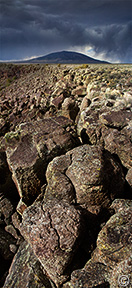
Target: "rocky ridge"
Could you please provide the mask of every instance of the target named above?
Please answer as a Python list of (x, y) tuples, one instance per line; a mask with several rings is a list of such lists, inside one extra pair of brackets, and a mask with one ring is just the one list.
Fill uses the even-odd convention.
[(132, 94), (131, 65), (121, 65), (23, 65), (1, 64), (0, 69), (1, 80), (0, 85), (1, 89), (0, 104), (0, 258), (2, 265), (0, 280), (1, 287), (5, 288), (10, 287), (23, 288), (23, 286), (41, 288), (70, 287), (75, 288), (84, 287), (121, 287), (124, 281), (124, 287), (131, 287), (132, 279), (131, 270), (132, 210)]

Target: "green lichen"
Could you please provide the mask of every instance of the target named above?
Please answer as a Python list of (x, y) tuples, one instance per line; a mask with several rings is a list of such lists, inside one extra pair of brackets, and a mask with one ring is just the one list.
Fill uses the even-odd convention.
[(15, 140), (19, 141), (20, 139), (20, 131), (16, 131), (16, 132), (11, 131), (11, 132), (6, 133), (4, 139), (5, 137), (5, 141), (8, 143), (13, 142), (11, 141)]

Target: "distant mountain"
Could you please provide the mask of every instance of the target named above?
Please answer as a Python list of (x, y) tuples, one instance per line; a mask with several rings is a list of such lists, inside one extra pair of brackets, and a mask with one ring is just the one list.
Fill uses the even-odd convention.
[(87, 56), (81, 53), (66, 51), (63, 51), (59, 52), (51, 53), (45, 56), (43, 56), (36, 58), (31, 59), (26, 61), (22, 61), (25, 63), (43, 63), (58, 64), (56, 63), (65, 64), (94, 64), (100, 63), (98, 64), (104, 63), (108, 63), (108, 62), (97, 60), (93, 58)]

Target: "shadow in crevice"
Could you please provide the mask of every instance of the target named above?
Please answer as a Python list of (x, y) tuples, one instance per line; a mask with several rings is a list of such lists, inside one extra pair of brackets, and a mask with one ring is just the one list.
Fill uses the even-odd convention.
[(92, 287), (94, 288), (110, 288), (110, 284), (108, 282), (95, 286)]
[[(132, 200), (132, 188), (129, 184), (125, 178), (124, 189), (123, 197), (124, 199), (128, 199)], [(128, 170), (125, 166), (124, 167), (118, 155), (114, 153), (112, 155), (117, 162), (119, 163), (122, 168), (124, 174), (124, 178), (126, 177)]]
[[(96, 247), (97, 238), (99, 233), (102, 228), (101, 226), (102, 224), (104, 225), (115, 212), (111, 209), (110, 208), (101, 210), (98, 215), (93, 214), (86, 209), (81, 207), (81, 206), (77, 204), (73, 206), (75, 206), (77, 210), (81, 212), (84, 230), (82, 234), (83, 234), (83, 236), (75, 254), (74, 255), (71, 262), (67, 267), (64, 272), (65, 275), (69, 275), (68, 281), (72, 280), (70, 275), (71, 275), (73, 271), (83, 269), (87, 262), (92, 258), (92, 254)], [(96, 287), (110, 287), (108, 282), (104, 283)]]
[(80, 134), (83, 144), (87, 144), (92, 145), (90, 141), (89, 137), (86, 132), (86, 130), (84, 127), (81, 131), (81, 136)]

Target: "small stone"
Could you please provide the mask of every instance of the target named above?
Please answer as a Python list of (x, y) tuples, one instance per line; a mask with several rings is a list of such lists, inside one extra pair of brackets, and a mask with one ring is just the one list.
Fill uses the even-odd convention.
[(21, 198), (18, 204), (16, 209), (19, 214), (22, 215), (24, 211), (27, 207), (27, 206), (22, 200)]
[(91, 100), (87, 97), (89, 96), (85, 96), (82, 101), (80, 108), (80, 112), (81, 112), (86, 109), (86, 108), (90, 106), (91, 102)]
[(12, 216), (12, 222), (15, 228), (19, 230), (19, 227), (21, 222), (19, 216), (17, 212), (15, 212)]
[(5, 227), (5, 231), (9, 233), (16, 239), (18, 238), (18, 236), (16, 230), (12, 225), (9, 225)]
[(17, 246), (13, 244), (10, 244), (9, 247), (10, 247), (10, 251), (14, 254), (15, 254), (17, 250)]
[(126, 179), (130, 186), (132, 187), (132, 168), (128, 170), (126, 177)]

